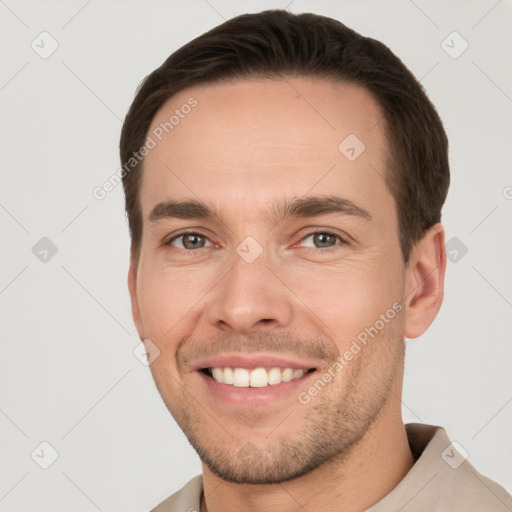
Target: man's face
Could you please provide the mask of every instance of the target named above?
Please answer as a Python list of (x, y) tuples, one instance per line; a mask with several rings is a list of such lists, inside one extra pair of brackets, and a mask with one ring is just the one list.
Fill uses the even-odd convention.
[[(226, 480), (249, 483), (280, 482), (308, 472), (328, 460), (348, 452), (401, 389), (403, 350), (405, 268), (400, 248), (396, 204), (384, 181), (389, 154), (380, 108), (369, 93), (356, 85), (291, 77), (285, 81), (257, 80), (190, 88), (173, 97), (157, 112), (148, 135), (193, 96), (198, 104), (146, 155), (140, 196), (144, 221), (140, 261), (130, 274), (134, 316), (140, 336), (156, 344), (162, 353), (150, 366), (163, 400), (209, 469)], [(202, 202), (213, 214), (208, 216), (204, 207), (164, 204)]]

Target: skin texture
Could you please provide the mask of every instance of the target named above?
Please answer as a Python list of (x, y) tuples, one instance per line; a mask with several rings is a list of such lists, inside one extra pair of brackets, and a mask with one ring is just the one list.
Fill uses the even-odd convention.
[[(302, 506), (309, 510), (363, 510), (380, 500), (403, 478), (413, 464), (401, 416), (404, 339), (421, 335), (434, 319), (442, 302), (445, 262), (443, 227), (435, 224), (415, 247), (406, 267), (399, 246), (397, 206), (383, 179), (389, 155), (380, 108), (368, 91), (352, 84), (289, 77), (283, 80), (249, 80), (187, 89), (170, 99), (156, 115), (149, 133), (192, 96), (198, 105), (146, 156), (140, 193), (144, 225), (140, 259), (137, 268), (132, 264), (128, 277), (134, 320), (141, 339), (149, 339), (162, 351), (150, 368), (164, 402), (203, 460), (204, 510), (295, 510)], [(201, 359), (223, 354), (278, 355), (316, 369), (294, 387), (293, 392), (265, 401), (226, 402), (204, 385), (205, 377), (194, 368)], [(368, 218), (342, 212), (303, 217), (271, 218), (272, 204), (310, 196), (337, 196), (350, 201), (368, 213)], [(307, 404), (298, 400), (350, 347), (364, 329), (374, 325), (392, 307), (400, 309), (356, 355)], [(213, 218), (164, 218), (151, 222), (149, 216), (155, 205), (170, 200), (201, 200), (217, 213)], [(351, 133), (364, 142), (365, 150), (352, 162), (337, 147)], [(200, 235), (200, 248), (187, 250), (178, 236), (185, 229)], [(248, 236), (257, 241), (241, 247), (262, 253), (249, 264), (236, 249)], [(314, 232), (331, 233), (332, 246), (315, 247)]]

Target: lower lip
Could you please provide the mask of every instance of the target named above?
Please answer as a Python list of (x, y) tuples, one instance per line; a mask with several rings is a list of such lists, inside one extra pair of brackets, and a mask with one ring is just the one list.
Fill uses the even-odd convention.
[(224, 402), (233, 405), (251, 407), (263, 405), (271, 403), (277, 400), (288, 398), (291, 396), (297, 398), (299, 393), (307, 389), (306, 381), (317, 373), (316, 371), (308, 372), (298, 379), (293, 380), (274, 385), (270, 385), (263, 387), (238, 387), (227, 384), (223, 384), (218, 382), (201, 371), (197, 371), (197, 373), (206, 387), (207, 391)]

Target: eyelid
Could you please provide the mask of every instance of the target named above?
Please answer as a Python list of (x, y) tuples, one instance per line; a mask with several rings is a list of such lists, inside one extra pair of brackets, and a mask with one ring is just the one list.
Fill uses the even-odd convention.
[(300, 242), (313, 235), (319, 234), (320, 233), (333, 236), (337, 238), (342, 242), (347, 243), (353, 238), (346, 233), (331, 227), (307, 227), (301, 230), (305, 233), (300, 237), (299, 242)]
[[(177, 239), (186, 235), (198, 235), (205, 238), (207, 240), (213, 245), (218, 245), (212, 241), (209, 236), (204, 233), (198, 228), (185, 228), (181, 231), (176, 232), (178, 233), (173, 233), (171, 237), (167, 237), (162, 241), (163, 245), (171, 245), (173, 241)], [(195, 249), (184, 249), (189, 252)], [(180, 247), (176, 249), (181, 249)]]
[(302, 236), (297, 244), (293, 244), (296, 246), (303, 242), (306, 239), (316, 234), (327, 234), (336, 237), (339, 241), (333, 247), (317, 248), (309, 247), (309, 249), (312, 249), (325, 251), (330, 249), (334, 249), (342, 245), (348, 244), (350, 237), (344, 234), (340, 234), (331, 228), (330, 229), (324, 228), (320, 228), (311, 230)]

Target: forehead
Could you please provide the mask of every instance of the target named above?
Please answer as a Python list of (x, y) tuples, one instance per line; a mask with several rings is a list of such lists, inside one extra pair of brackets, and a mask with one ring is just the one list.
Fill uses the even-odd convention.
[(355, 84), (318, 79), (288, 77), (280, 80), (246, 80), (193, 87), (180, 92), (165, 103), (155, 116), (147, 135), (153, 139), (155, 146), (145, 158), (141, 192), (141, 203), (145, 220), (153, 206), (159, 202), (178, 197), (195, 198), (246, 214), (256, 211), (279, 196), (302, 196), (308, 192), (321, 193), (338, 192), (362, 203), (370, 204), (377, 194), (388, 194), (383, 179), (388, 158), (387, 142), (383, 130), (383, 115), (377, 102), (367, 90)]

